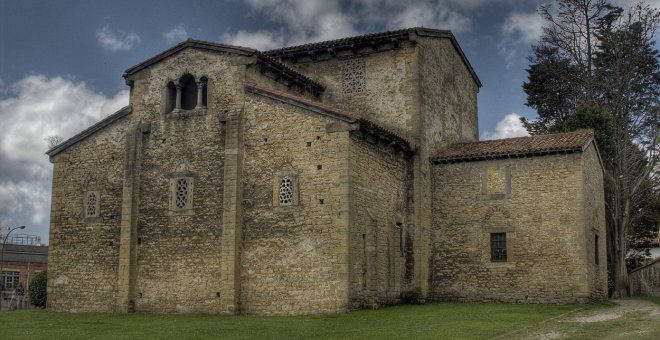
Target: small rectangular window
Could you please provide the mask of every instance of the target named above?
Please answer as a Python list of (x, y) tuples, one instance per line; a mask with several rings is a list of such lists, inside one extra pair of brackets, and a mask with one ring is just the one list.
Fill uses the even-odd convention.
[(506, 236), (506, 233), (491, 233), (491, 262), (507, 262)]
[(3, 271), (2, 274), (2, 284), (5, 289), (12, 289), (17, 287), (19, 283), (20, 272), (16, 271)]

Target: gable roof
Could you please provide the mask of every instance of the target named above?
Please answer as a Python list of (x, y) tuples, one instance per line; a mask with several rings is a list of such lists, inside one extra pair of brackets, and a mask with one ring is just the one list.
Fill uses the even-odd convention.
[(266, 51), (263, 53), (274, 58), (285, 60), (295, 60), (299, 57), (313, 57), (318, 53), (330, 54), (335, 56), (341, 52), (347, 50), (356, 51), (362, 48), (366, 47), (373, 52), (379, 51), (379, 46), (387, 44), (393, 44), (397, 47), (400, 41), (410, 40), (413, 34), (417, 36), (449, 39), (451, 43), (456, 50), (478, 87), (482, 86), (481, 82), (457, 41), (452, 32), (448, 30), (443, 30), (420, 27), (411, 28), (343, 38), (332, 40), (287, 47)]
[(377, 136), (377, 138), (396, 148), (409, 152), (413, 150), (412, 144), (404, 138), (372, 121), (349, 112), (301, 97), (287, 93), (263, 87), (253, 83), (245, 83), (246, 92), (255, 94), (305, 109), (312, 112), (351, 124), (358, 123), (360, 129), (371, 135)]
[(123, 76), (129, 84), (129, 77), (134, 74), (171, 56), (187, 48), (193, 48), (202, 50), (222, 52), (235, 54), (243, 56), (253, 56), (257, 57), (257, 63), (263, 68), (268, 68), (277, 71), (279, 75), (289, 78), (294, 82), (300, 83), (302, 87), (311, 89), (313, 94), (324, 91), (324, 86), (300, 73), (290, 68), (284, 64), (261, 52), (255, 49), (191, 39), (188, 39), (126, 70)]
[(63, 151), (73, 145), (81, 141), (95, 133), (100, 130), (110, 125), (128, 115), (132, 112), (132, 107), (128, 105), (91, 126), (70, 138), (59, 144), (53, 147), (45, 153), (49, 156), (52, 157)]
[(442, 164), (475, 161), (491, 159), (512, 158), (524, 157), (534, 155), (580, 152), (584, 151), (588, 145), (594, 141), (593, 130), (579, 130), (574, 132), (540, 135), (525, 137), (511, 138), (465, 143), (460, 143), (452, 145), (441, 154), (431, 158), (431, 162), (435, 164)]

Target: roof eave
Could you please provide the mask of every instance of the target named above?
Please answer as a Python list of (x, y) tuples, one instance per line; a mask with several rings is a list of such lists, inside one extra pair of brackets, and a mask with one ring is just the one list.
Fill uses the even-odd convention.
[(126, 78), (182, 50), (189, 47), (204, 50), (225, 52), (237, 54), (245, 56), (251, 56), (259, 52), (255, 49), (209, 42), (198, 40), (188, 39), (154, 56), (128, 69), (124, 72), (123, 77)]
[(45, 153), (51, 158), (88, 137), (100, 130), (114, 123), (119, 120), (128, 115), (132, 112), (132, 107), (128, 105), (119, 110), (86, 129), (63, 142), (55, 146)]
[(502, 159), (519, 158), (523, 158), (531, 156), (540, 156), (556, 154), (566, 154), (583, 151), (582, 147), (577, 147), (575, 148), (562, 148), (556, 149), (538, 150), (492, 154), (478, 155), (467, 155), (452, 157), (440, 157), (430, 158), (430, 162), (435, 165), (440, 164), (444, 164), (461, 163), (478, 161)]

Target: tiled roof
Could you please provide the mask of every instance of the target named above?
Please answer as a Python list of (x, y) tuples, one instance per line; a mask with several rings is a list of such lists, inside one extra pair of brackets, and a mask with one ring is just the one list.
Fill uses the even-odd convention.
[(146, 60), (128, 69), (124, 73), (124, 78), (160, 61), (186, 48), (191, 47), (207, 50), (226, 52), (238, 54), (247, 56), (251, 56), (259, 52), (256, 49), (222, 44), (192, 39), (188, 39)]
[(128, 115), (132, 112), (132, 107), (128, 105), (91, 126), (79, 133), (47, 151), (46, 154), (51, 157), (56, 155), (64, 150), (86, 138), (109, 125), (113, 124), (115, 122)]
[(193, 48), (205, 50), (232, 53), (247, 56), (255, 56), (264, 63), (272, 65), (273, 69), (277, 69), (282, 72), (319, 91), (323, 91), (325, 86), (292, 69), (286, 65), (255, 49), (237, 46), (228, 45), (192, 39), (188, 39), (160, 53), (155, 56), (144, 61), (126, 70), (123, 76), (128, 80), (130, 76), (170, 56), (175, 54), (184, 49), (189, 48)]
[[(265, 51), (264, 53), (276, 57), (294, 52), (303, 51), (311, 51), (321, 49), (326, 49), (332, 47), (348, 46), (360, 42), (370, 42), (375, 40), (379, 40), (397, 38), (402, 38), (407, 39), (409, 34), (415, 28), (410, 28), (408, 29), (403, 29), (356, 36), (348, 37), (332, 40), (310, 43)], [(444, 30), (435, 30), (437, 31), (451, 34), (450, 31)]]
[(489, 159), (524, 157), (524, 156), (557, 153), (569, 153), (579, 151), (583, 151), (593, 139), (593, 131), (589, 130), (581, 130), (573, 132), (562, 133), (503, 139), (466, 143), (460, 143), (452, 145), (441, 154), (430, 159), (432, 163), (451, 163), (473, 161)]
[(318, 52), (316, 51), (326, 52), (331, 49), (339, 50), (346, 49), (353, 49), (358, 46), (367, 46), (385, 42), (409, 40), (412, 34), (419, 36), (441, 38), (449, 39), (464, 63), (473, 78), (480, 88), (482, 84), (457, 41), (452, 32), (448, 30), (443, 30), (420, 27), (414, 27), (405, 29), (362, 35), (306, 44), (275, 49), (262, 52), (265, 54), (275, 58), (284, 58), (297, 55), (301, 55)]

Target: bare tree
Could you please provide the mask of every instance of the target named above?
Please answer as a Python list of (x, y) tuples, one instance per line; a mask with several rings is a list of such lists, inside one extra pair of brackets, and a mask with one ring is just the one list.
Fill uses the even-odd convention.
[(44, 138), (44, 139), (47, 143), (49, 151), (51, 149), (52, 149), (60, 144), (64, 141), (64, 138), (60, 136), (56, 135), (51, 135)]
[(595, 34), (598, 28), (598, 23), (608, 17), (616, 14), (620, 9), (612, 6), (604, 0), (559, 0), (557, 14), (553, 14), (552, 6), (542, 6), (538, 9), (540, 14), (548, 23), (543, 29), (541, 43), (558, 49), (578, 70), (576, 80), (580, 82), (586, 101), (591, 101), (593, 94), (593, 61), (596, 43)]

